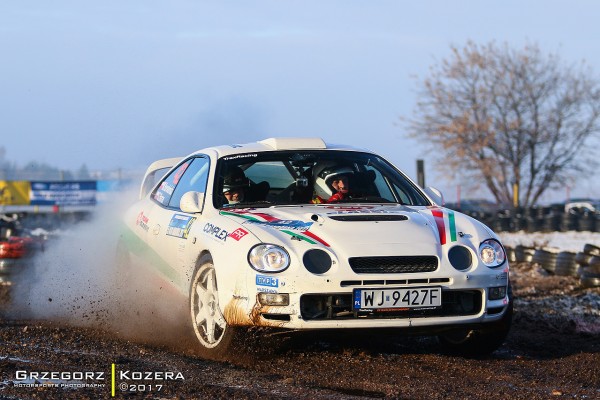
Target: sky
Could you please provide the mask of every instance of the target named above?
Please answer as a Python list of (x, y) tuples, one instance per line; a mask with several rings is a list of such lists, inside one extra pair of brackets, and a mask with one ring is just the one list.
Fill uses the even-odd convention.
[[(536, 42), (545, 52), (558, 52), (566, 63), (586, 60), (596, 74), (600, 69), (600, 3), (593, 1), (359, 1), (150, 1), (0, 1), (0, 145), (6, 149), (6, 158), (22, 166), (32, 160), (75, 171), (84, 163), (89, 170), (142, 170), (155, 159), (182, 156), (207, 146), (248, 142), (276, 136), (317, 136), (333, 143), (342, 143), (377, 151), (415, 180), (417, 158), (426, 160), (426, 184), (441, 188), (448, 202), (457, 199), (456, 183), (435, 171), (436, 154), (407, 136), (401, 118), (410, 118), (415, 106), (417, 82), (427, 76), (428, 67), (449, 56), (451, 44), (461, 46), (469, 40), (484, 44), (492, 40), (517, 47)], [(599, 179), (589, 178), (572, 185), (569, 195), (600, 197)], [(461, 197), (488, 197), (487, 191), (462, 188)], [(548, 194), (542, 201), (565, 200), (565, 191)]]

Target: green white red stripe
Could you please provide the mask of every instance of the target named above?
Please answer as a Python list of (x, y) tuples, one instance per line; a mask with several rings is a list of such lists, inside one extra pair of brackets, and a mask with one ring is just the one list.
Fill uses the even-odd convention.
[(452, 210), (430, 209), (432, 214), (438, 231), (440, 242), (443, 245), (449, 242), (453, 242), (457, 241), (457, 237), (454, 212)]
[[(281, 220), (268, 214), (252, 211), (243, 210), (229, 211), (220, 210), (220, 215), (235, 216), (254, 222), (261, 223), (265, 223), (265, 226), (269, 226), (269, 223), (275, 223)], [(286, 234), (300, 239), (312, 244), (320, 243), (327, 247), (331, 247), (328, 243), (313, 233), (307, 230), (301, 231), (296, 231), (284, 229), (276, 229), (279, 231)]]

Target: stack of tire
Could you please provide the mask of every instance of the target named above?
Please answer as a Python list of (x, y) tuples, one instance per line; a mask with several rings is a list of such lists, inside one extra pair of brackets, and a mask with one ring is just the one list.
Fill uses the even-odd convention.
[(579, 222), (579, 230), (582, 231), (588, 231), (593, 232), (598, 230), (597, 225), (597, 217), (595, 213), (591, 212), (584, 212), (581, 216)]
[(556, 257), (556, 261), (555, 274), (562, 276), (578, 276), (579, 265), (576, 261), (576, 253), (567, 251), (559, 252)]
[(531, 261), (532, 263), (540, 265), (543, 269), (552, 274), (555, 274), (556, 270), (558, 251), (554, 249), (550, 248), (541, 248), (535, 250)]
[(586, 288), (593, 287), (600, 287), (600, 247), (590, 244), (586, 244), (584, 247), (583, 252), (579, 252), (576, 256), (575, 260), (580, 266), (579, 272), (581, 285)]
[(544, 215), (543, 232), (553, 232), (560, 231), (564, 212), (564, 205), (560, 204), (561, 205), (554, 205), (550, 206), (548, 212)]
[(518, 244), (515, 248), (515, 260), (517, 263), (524, 262), (531, 262), (534, 254), (535, 253), (535, 249), (536, 248), (519, 245)]
[(505, 246), (505, 250), (507, 259), (509, 263), (514, 263), (517, 261), (516, 258), (516, 254), (515, 249), (509, 246)]

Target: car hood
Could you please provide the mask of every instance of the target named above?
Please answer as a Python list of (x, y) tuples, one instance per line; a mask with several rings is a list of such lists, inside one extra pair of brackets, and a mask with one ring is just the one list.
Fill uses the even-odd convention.
[(496, 236), (484, 225), (469, 217), (454, 211), (439, 207), (416, 207), (400, 205), (309, 205), (307, 206), (285, 206), (251, 209), (225, 209), (220, 211), (221, 215), (241, 223), (263, 242), (284, 244), (293, 247), (304, 246), (308, 244), (327, 247), (335, 251), (341, 250), (349, 255), (356, 254), (373, 254), (377, 255), (394, 254), (441, 254), (441, 248), (459, 243), (466, 244), (476, 249), (481, 241)]

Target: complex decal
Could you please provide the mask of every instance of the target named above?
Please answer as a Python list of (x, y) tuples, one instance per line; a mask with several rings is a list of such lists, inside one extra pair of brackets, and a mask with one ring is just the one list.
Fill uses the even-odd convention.
[(249, 232), (245, 230), (242, 228), (238, 228), (233, 232), (229, 234), (229, 238), (230, 237), (235, 240), (238, 241), (248, 234)]
[(454, 212), (451, 210), (444, 210), (440, 208), (432, 208), (430, 210), (433, 216), (438, 232), (441, 244), (443, 245), (449, 242), (457, 242), (457, 237)]
[(253, 212), (254, 209), (238, 209), (240, 210), (220, 211), (220, 215), (236, 216), (245, 219), (245, 223), (254, 224), (274, 229), (291, 236), (305, 241), (312, 244), (320, 243), (328, 247), (330, 247), (328, 243), (323, 240), (316, 235), (308, 231), (313, 224), (313, 222), (306, 222), (298, 220), (282, 220), (265, 213), (257, 212)]
[(227, 231), (215, 225), (210, 223), (206, 223), (203, 229), (203, 232), (216, 239), (222, 242), (225, 242), (229, 234)]
[(166, 234), (170, 236), (179, 237), (177, 238), (187, 239), (192, 225), (196, 218), (190, 216), (179, 214), (175, 214), (171, 219), (167, 228)]

